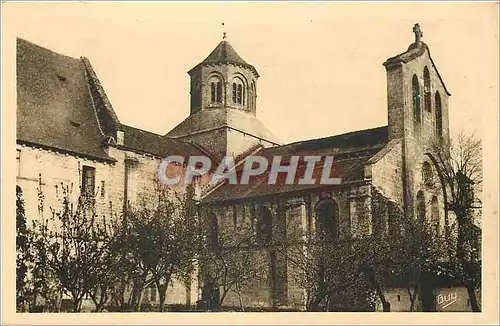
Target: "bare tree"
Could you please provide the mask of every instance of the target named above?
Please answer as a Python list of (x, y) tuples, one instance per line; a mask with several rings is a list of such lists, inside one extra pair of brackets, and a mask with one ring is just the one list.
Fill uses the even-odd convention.
[[(153, 203), (143, 201), (137, 208), (129, 207), (118, 228), (117, 242), (115, 244), (115, 250), (119, 251), (121, 259), (124, 278), (121, 284), (132, 283), (132, 294), (129, 300), (129, 305), (136, 311), (140, 309), (141, 296), (144, 289), (153, 283), (159, 291), (159, 308), (162, 312), (165, 306), (167, 289), (174, 275), (184, 277), (192, 272), (197, 241), (197, 220), (195, 212), (189, 208), (187, 202), (191, 200), (189, 191), (183, 195), (167, 189), (159, 189), (156, 193), (157, 197)], [(119, 294), (124, 295), (123, 289)]]
[(364, 276), (368, 273), (368, 267), (372, 267), (371, 259), (378, 257), (367, 255), (372, 244), (372, 237), (365, 237), (356, 239), (349, 236), (345, 238), (329, 240), (324, 238), (320, 232), (315, 232), (307, 237), (301, 228), (287, 229), (293, 232), (287, 233), (286, 249), (282, 249), (286, 256), (290, 267), (298, 271), (294, 281), (307, 291), (306, 306), (306, 311), (362, 311), (371, 309), (376, 301), (369, 280)]
[(122, 265), (120, 261), (120, 257), (119, 252), (115, 246), (117, 237), (116, 228), (117, 223), (116, 218), (111, 217), (109, 221), (104, 220), (104, 234), (106, 238), (106, 249), (99, 258), (99, 264), (95, 269), (95, 275), (97, 279), (93, 286), (89, 289), (88, 294), (95, 306), (95, 312), (102, 312), (112, 299), (113, 291), (119, 282), (119, 277), (122, 271)]
[(448, 230), (449, 237), (453, 237), (452, 233), (456, 230), (456, 247), (454, 251), (456, 264), (456, 273), (466, 286), (473, 311), (480, 311), (480, 305), (477, 299), (475, 291), (480, 281), (479, 241), (481, 232), (478, 218), (481, 214), (482, 172), (482, 150), (481, 141), (472, 134), (461, 133), (451, 142), (446, 142), (435, 144), (434, 149), (436, 164), (447, 192), (448, 209), (453, 212), (456, 218), (457, 228)]
[[(347, 235), (339, 239), (327, 239), (317, 230), (307, 238), (301, 228), (290, 229), (291, 233), (287, 234), (287, 258), (293, 267), (302, 270), (296, 281), (307, 289), (308, 297), (307, 310), (341, 309), (345, 311), (350, 306), (356, 306), (360, 309), (372, 309), (376, 297), (381, 303), (384, 311), (388, 312), (392, 310), (385, 295), (386, 289), (397, 285), (406, 287), (410, 297), (410, 311), (415, 311), (418, 295), (422, 290), (423, 281), (422, 275), (436, 274), (436, 269), (443, 257), (443, 238), (436, 233), (436, 228), (430, 220), (419, 220), (413, 217), (407, 221), (398, 204), (381, 195), (376, 189), (372, 189), (372, 197), (371, 208), (373, 228), (372, 233), (366, 232), (355, 236)], [(357, 301), (348, 301), (355, 296)]]
[(73, 312), (80, 312), (83, 298), (100, 281), (99, 272), (102, 267), (103, 257), (108, 249), (108, 238), (105, 226), (98, 218), (95, 210), (93, 194), (85, 194), (80, 196), (76, 204), (71, 202), (71, 196), (72, 192), (69, 186), (61, 184), (62, 195), (60, 208), (51, 208), (51, 215), (49, 219), (34, 222), (35, 236), (35, 246), (40, 257), (39, 266), (54, 276), (62, 292), (70, 294), (73, 302)]
[(223, 227), (218, 233), (216, 243), (210, 241), (209, 245), (205, 246), (200, 257), (200, 262), (205, 269), (205, 276), (206, 290), (208, 295), (218, 293), (214, 296), (217, 301), (217, 306), (221, 307), (224, 303), (227, 296), (230, 292), (234, 292), (237, 296), (239, 301), (240, 309), (245, 312), (245, 304), (243, 300), (242, 293), (250, 283), (255, 283), (263, 280), (265, 271), (263, 258), (266, 254), (255, 245), (255, 238), (252, 232), (240, 232), (236, 235), (234, 231)]

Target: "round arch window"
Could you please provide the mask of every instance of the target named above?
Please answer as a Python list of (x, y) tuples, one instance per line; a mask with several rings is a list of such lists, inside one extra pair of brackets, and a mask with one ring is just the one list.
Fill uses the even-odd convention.
[(237, 78), (233, 80), (232, 87), (232, 102), (235, 104), (245, 105), (245, 88), (243, 83), (241, 79)]

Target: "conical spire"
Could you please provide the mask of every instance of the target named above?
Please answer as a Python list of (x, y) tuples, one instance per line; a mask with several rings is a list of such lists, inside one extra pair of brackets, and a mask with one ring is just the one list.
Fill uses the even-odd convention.
[(224, 33), (223, 39), (211, 53), (200, 63), (189, 72), (201, 65), (210, 64), (226, 64), (230, 63), (242, 66), (247, 68), (254, 72), (257, 77), (259, 76), (257, 71), (255, 67), (244, 60), (238, 54), (232, 46), (227, 40), (226, 34)]
[(207, 63), (230, 62), (245, 65), (250, 65), (239, 56), (229, 42), (224, 38), (213, 51), (209, 55), (202, 63)]

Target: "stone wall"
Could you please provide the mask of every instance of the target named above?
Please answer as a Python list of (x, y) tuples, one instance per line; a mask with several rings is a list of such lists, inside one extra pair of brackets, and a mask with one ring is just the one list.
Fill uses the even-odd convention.
[(120, 164), (112, 164), (70, 155), (33, 147), (18, 145), (18, 160), (17, 183), (22, 189), (24, 195), (26, 214), (28, 221), (39, 218), (38, 205), (39, 181), (41, 181), (41, 190), (44, 196), (43, 205), (43, 216), (46, 218), (50, 216), (50, 207), (61, 208), (62, 186), (69, 187), (72, 191), (71, 200), (75, 203), (80, 193), (81, 179), (81, 172), (84, 166), (89, 166), (95, 168), (96, 207), (99, 214), (110, 214), (110, 201), (114, 207), (121, 207), (123, 196), (123, 182), (119, 182), (116, 178), (117, 171), (121, 168)]

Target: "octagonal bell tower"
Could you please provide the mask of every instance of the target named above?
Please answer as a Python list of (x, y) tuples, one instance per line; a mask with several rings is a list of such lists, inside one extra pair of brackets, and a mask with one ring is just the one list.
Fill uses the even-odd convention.
[(255, 67), (249, 64), (239, 56), (231, 45), (224, 36), (223, 40), (219, 43), (217, 47), (210, 53), (208, 57), (188, 72), (191, 78), (191, 84), (190, 88), (191, 100), (190, 110), (192, 114), (201, 110), (223, 108), (231, 108), (255, 115), (256, 109), (256, 83), (259, 75)]
[(186, 119), (169, 132), (168, 136), (197, 144), (215, 157), (219, 159), (226, 155), (240, 156), (250, 152), (258, 146), (267, 147), (277, 146), (279, 142), (276, 138), (256, 117), (256, 100), (257, 96), (256, 85), (259, 75), (255, 67), (244, 60), (239, 56), (224, 35), (223, 39), (207, 57), (188, 72), (190, 76), (190, 114)]

